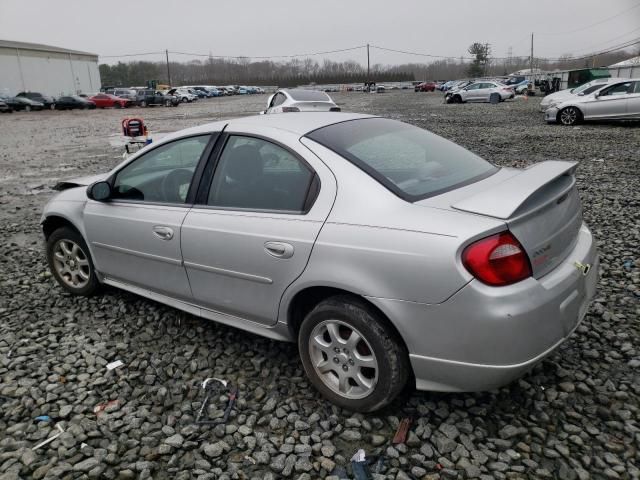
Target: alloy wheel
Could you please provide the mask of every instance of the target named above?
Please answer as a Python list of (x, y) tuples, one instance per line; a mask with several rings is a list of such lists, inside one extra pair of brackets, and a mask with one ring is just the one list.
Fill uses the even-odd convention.
[(372, 348), (362, 333), (345, 322), (338, 320), (325, 320), (317, 325), (313, 330), (309, 338), (309, 354), (313, 367), (321, 380), (329, 389), (342, 396), (349, 399), (358, 399), (366, 397), (374, 391), (378, 378), (378, 363)]
[(578, 118), (578, 114), (577, 110), (573, 107), (568, 107), (563, 110), (560, 114), (560, 119), (562, 124), (567, 125), (572, 125), (576, 122)]
[(90, 279), (90, 265), (89, 260), (86, 254), (78, 244), (68, 239), (61, 239), (54, 245), (53, 252), (53, 260), (54, 266), (61, 280), (70, 287), (77, 289), (84, 288), (88, 283)]

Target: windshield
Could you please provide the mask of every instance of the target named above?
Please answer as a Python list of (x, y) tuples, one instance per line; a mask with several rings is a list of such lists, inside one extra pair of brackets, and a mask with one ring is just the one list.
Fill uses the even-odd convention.
[(378, 118), (370, 118), (343, 122), (318, 129), (306, 135), (311, 139), (334, 151), (356, 165), (401, 198), (410, 201), (415, 201), (439, 194), (474, 182), (491, 175), (499, 169), (467, 150), (445, 139), (420, 128), (393, 120)]

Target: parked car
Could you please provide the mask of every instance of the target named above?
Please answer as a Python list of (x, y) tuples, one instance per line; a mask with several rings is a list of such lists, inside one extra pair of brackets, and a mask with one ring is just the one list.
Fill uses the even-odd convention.
[(198, 99), (198, 97), (190, 92), (186, 89), (182, 88), (172, 88), (166, 94), (174, 96), (181, 102), (185, 103), (186, 102), (190, 103)]
[(329, 111), (340, 111), (340, 109), (326, 93), (321, 91), (300, 89), (280, 89), (274, 94), (270, 96), (267, 102), (267, 107), (263, 113), (268, 114), (294, 112)]
[(39, 103), (42, 103), (46, 109), (54, 109), (55, 103), (55, 98), (50, 96), (44, 95), (40, 93), (36, 92), (21, 92), (16, 95), (16, 97), (24, 97)]
[(152, 89), (139, 89), (137, 92), (137, 104), (142, 107), (153, 106), (164, 106), (166, 107), (179, 105), (180, 101), (179, 98), (170, 94), (166, 95), (159, 91), (156, 91)]
[(212, 97), (217, 97), (225, 95), (223, 94), (218, 88), (214, 87), (206, 87), (207, 91), (211, 94)]
[(56, 101), (55, 105), (55, 109), (59, 110), (88, 109), (96, 109), (96, 104), (92, 101), (77, 95), (72, 95), (70, 96), (65, 96), (59, 97)]
[(511, 87), (495, 82), (479, 81), (481, 82), (475, 82), (463, 88), (449, 92), (445, 96), (445, 101), (448, 103), (484, 102), (497, 103), (515, 97), (515, 93)]
[(115, 88), (109, 88), (105, 89), (104, 93), (111, 94), (121, 98), (129, 99), (133, 104), (137, 104), (137, 92), (135, 89)]
[(110, 94), (100, 93), (88, 98), (95, 103), (97, 108), (125, 108), (131, 106), (133, 102), (129, 99), (121, 98)]
[(11, 113), (13, 112), (13, 108), (7, 104), (4, 100), (4, 98), (0, 98), (0, 113)]
[(633, 79), (623, 79), (607, 85), (603, 88), (586, 95), (578, 94), (548, 108), (545, 112), (545, 120), (549, 123), (558, 123), (569, 126), (575, 125), (586, 120), (640, 120), (640, 78)]
[(595, 241), (583, 221), (575, 174), (577, 162), (546, 161), (525, 169), (499, 168), (449, 141), (409, 124), (366, 115), (324, 112), (248, 117), (213, 123), (175, 133), (149, 145), (106, 174), (65, 182), (57, 187), (61, 191), (45, 206), (42, 221), (48, 262), (53, 275), (63, 289), (78, 296), (96, 293), (101, 283), (121, 288), (203, 317), (275, 339), (296, 341), (309, 380), (325, 397), (343, 408), (364, 412), (380, 409), (396, 398), (410, 380), (419, 390), (474, 391), (496, 388), (526, 373), (569, 337), (584, 316), (597, 287), (598, 263)]
[(424, 82), (414, 86), (414, 91), (417, 92), (431, 92), (435, 91), (436, 86), (436, 82)]
[(4, 98), (4, 102), (15, 111), (24, 111), (28, 112), (33, 110), (34, 111), (39, 111), (44, 109), (44, 104), (40, 102), (35, 101), (25, 97), (7, 97), (9, 98)]
[(595, 79), (580, 86), (575, 88), (567, 89), (547, 95), (540, 101), (540, 111), (544, 112), (550, 106), (559, 104), (575, 95), (587, 95), (599, 90), (608, 84), (615, 83), (624, 79), (614, 77), (609, 78), (601, 78)]

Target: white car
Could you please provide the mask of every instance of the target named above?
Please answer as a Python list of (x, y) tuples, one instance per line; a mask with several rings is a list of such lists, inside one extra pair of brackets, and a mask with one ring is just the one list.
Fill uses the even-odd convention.
[(515, 97), (515, 93), (513, 88), (497, 82), (489, 81), (478, 81), (458, 90), (448, 93), (445, 97), (445, 102), (450, 103), (481, 102), (486, 102), (497, 103)]
[(341, 110), (326, 93), (321, 91), (300, 89), (281, 89), (269, 97), (267, 104), (267, 108), (262, 113), (267, 114), (293, 112), (319, 112), (323, 111), (338, 112)]
[(587, 95), (574, 95), (565, 101), (548, 108), (545, 112), (545, 120), (549, 123), (558, 123), (569, 126), (577, 124), (584, 120), (635, 120), (640, 119), (640, 78), (622, 79), (607, 85), (599, 90)]
[(174, 88), (168, 91), (167, 94), (175, 96), (180, 99), (181, 102), (192, 102), (198, 99), (198, 97), (190, 92), (187, 88), (180, 87), (178, 88)]
[(611, 78), (603, 78), (595, 79), (580, 86), (575, 88), (562, 90), (548, 95), (543, 98), (540, 104), (540, 111), (545, 112), (550, 107), (561, 103), (571, 98), (575, 95), (587, 95), (597, 91), (609, 84), (624, 80), (620, 78), (615, 77)]

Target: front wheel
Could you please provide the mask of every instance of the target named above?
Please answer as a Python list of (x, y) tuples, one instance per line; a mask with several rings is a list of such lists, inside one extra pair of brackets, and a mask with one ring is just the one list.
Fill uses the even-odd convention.
[(335, 296), (319, 303), (304, 319), (299, 332), (298, 344), (303, 366), (311, 382), (321, 394), (336, 405), (353, 411), (368, 412), (380, 409), (393, 401), (406, 385), (410, 370), (407, 353), (401, 341), (378, 312), (369, 305), (355, 297), (345, 296)]
[(26, 107), (25, 105), (24, 111), (26, 112), (30, 112), (31, 110), (31, 106), (27, 105)]
[(147, 102), (145, 101), (141, 101), (140, 103), (140, 107), (145, 107), (147, 106)]
[(563, 109), (558, 113), (558, 120), (562, 125), (571, 126), (575, 125), (581, 121), (582, 115), (579, 109), (575, 107), (570, 106)]
[(72, 229), (65, 226), (54, 231), (47, 240), (46, 250), (49, 267), (56, 281), (67, 291), (75, 295), (88, 296), (92, 294), (99, 288), (99, 284), (88, 248), (82, 236)]

